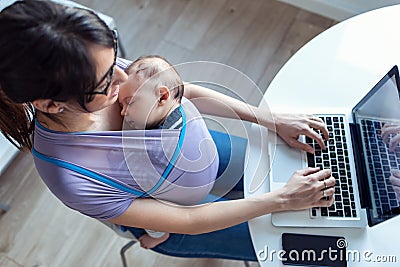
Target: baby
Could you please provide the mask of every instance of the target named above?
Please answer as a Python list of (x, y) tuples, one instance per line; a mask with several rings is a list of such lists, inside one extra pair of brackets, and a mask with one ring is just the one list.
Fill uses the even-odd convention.
[[(184, 90), (184, 86), (180, 77), (177, 72), (168, 61), (160, 56), (155, 55), (140, 57), (135, 61), (125, 70), (128, 75), (128, 80), (121, 87), (119, 95), (119, 101), (123, 109), (121, 115), (125, 116), (125, 121), (131, 129), (141, 130), (146, 129), (155, 129), (159, 128), (166, 129), (179, 129), (182, 125), (181, 115), (178, 108), (180, 105)], [(148, 79), (157, 75), (155, 79)]]
[[(139, 130), (148, 129), (181, 129), (183, 125), (183, 120), (180, 108), (184, 90), (184, 86), (179, 74), (177, 72), (167, 60), (159, 56), (145, 56), (139, 58), (135, 61), (125, 70), (128, 75), (128, 80), (121, 86), (119, 94), (119, 101), (122, 108), (121, 115), (123, 115), (125, 123), (124, 128)], [(152, 248), (165, 241), (169, 238), (169, 233), (164, 233), (146, 230), (147, 234), (142, 235), (139, 240), (143, 248)], [(218, 164), (213, 163), (210, 166), (215, 180)], [(208, 132), (205, 123), (203, 121), (197, 126)], [(191, 175), (189, 172), (182, 175)]]

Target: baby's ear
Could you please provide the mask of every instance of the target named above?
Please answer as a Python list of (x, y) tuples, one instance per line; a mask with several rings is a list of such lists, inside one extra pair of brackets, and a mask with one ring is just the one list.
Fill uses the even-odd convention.
[(170, 95), (170, 91), (168, 87), (164, 86), (160, 86), (158, 89), (159, 97), (159, 105), (163, 105), (168, 102)]

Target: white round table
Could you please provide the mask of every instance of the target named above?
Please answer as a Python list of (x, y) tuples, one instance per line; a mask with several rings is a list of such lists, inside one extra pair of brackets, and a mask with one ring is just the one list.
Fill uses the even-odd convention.
[[(289, 112), (306, 112), (311, 106), (313, 110), (320, 108), (351, 108), (395, 65), (400, 64), (400, 32), (398, 28), (400, 24), (400, 4), (368, 12), (339, 23), (317, 36), (298, 51), (282, 68), (271, 83), (264, 96), (267, 103), (272, 110), (281, 110)], [(348, 259), (348, 266), (399, 266), (400, 258), (400, 216), (370, 228), (298, 228), (276, 227), (271, 224), (271, 215), (265, 215), (249, 221), (249, 225), (254, 247), (258, 255), (261, 266), (283, 266), (277, 254), (281, 248), (281, 233), (287, 232), (326, 235), (345, 236), (348, 243), (347, 249), (355, 254)], [(245, 197), (249, 197), (270, 191), (267, 177), (269, 163), (265, 144), (261, 147), (257, 142), (250, 143), (248, 149), (250, 159), (246, 162), (245, 181)], [(254, 178), (264, 182), (255, 190), (249, 190), (249, 184)], [(384, 260), (397, 262), (382, 262)]]

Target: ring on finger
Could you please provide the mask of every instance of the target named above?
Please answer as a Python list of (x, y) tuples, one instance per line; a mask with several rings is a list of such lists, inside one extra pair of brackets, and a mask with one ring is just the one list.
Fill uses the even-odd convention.
[(327, 197), (326, 191), (324, 189), (323, 191), (323, 196), (324, 198)]

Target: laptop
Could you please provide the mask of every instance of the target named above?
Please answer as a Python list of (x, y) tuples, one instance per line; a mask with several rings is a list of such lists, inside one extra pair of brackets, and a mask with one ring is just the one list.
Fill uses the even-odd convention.
[(388, 144), (382, 140), (382, 128), (386, 123), (400, 125), (400, 88), (398, 67), (394, 66), (361, 100), (351, 111), (341, 110), (315, 113), (315, 115), (323, 119), (327, 126), (330, 137), (326, 144), (327, 150), (321, 150), (320, 146), (310, 138), (302, 136), (301, 140), (315, 147), (315, 155), (291, 148), (280, 139), (276, 137), (269, 137), (271, 141), (268, 145), (269, 157), (272, 161), (270, 175), (270, 189), (274, 190), (283, 186), (295, 171), (309, 166), (324, 169), (331, 169), (333, 175), (336, 179), (335, 192), (334, 196), (335, 200), (334, 204), (328, 208), (312, 208), (307, 210), (284, 212), (276, 212), (271, 215), (273, 225), (278, 226), (307, 227), (360, 227), (373, 226), (399, 214), (400, 195), (397, 195), (389, 178), (393, 169), (400, 169), (400, 144), (394, 151), (390, 151)]

